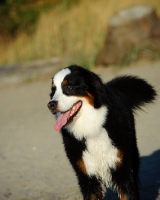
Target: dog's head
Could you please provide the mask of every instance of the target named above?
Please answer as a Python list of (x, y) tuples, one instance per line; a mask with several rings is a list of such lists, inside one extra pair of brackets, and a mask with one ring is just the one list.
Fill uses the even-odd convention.
[(97, 109), (101, 107), (103, 103), (103, 98), (105, 94), (105, 89), (103, 84), (100, 78), (95, 74), (81, 67), (74, 65), (73, 65), (59, 71), (52, 79), (52, 84), (51, 89), (50, 100), (48, 104), (48, 107), (52, 113), (56, 116), (57, 120), (56, 122), (55, 129), (59, 131), (65, 126), (65, 127), (84, 113), (84, 112), (81, 111), (90, 107)]

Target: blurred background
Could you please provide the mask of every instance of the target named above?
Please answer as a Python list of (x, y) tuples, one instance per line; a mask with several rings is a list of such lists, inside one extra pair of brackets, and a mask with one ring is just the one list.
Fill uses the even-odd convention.
[(0, 65), (5, 65), (18, 63), (26, 61), (30, 61), (55, 57), (71, 57), (72, 60), (76, 58), (80, 63), (87, 67), (93, 66), (95, 63), (95, 58), (103, 45), (106, 34), (107, 34), (108, 22), (111, 17), (119, 11), (124, 8), (135, 5), (150, 5), (154, 7), (158, 15), (160, 14), (160, 2), (157, 0), (122, 0), (118, 2), (115, 0), (85, 1), (85, 0), (11, 0), (2, 0), (0, 4)]

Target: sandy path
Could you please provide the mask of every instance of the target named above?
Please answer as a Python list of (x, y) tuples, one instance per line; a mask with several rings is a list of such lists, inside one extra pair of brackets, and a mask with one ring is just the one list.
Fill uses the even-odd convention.
[[(75, 176), (65, 156), (60, 134), (54, 131), (53, 127), (54, 123), (53, 117), (49, 112), (46, 105), (49, 99), (50, 79), (48, 81), (33, 83), (15, 87), (5, 88), (0, 91), (0, 146), (0, 200), (64, 200), (82, 199), (78, 188)], [(158, 188), (160, 191), (160, 105), (160, 99), (157, 99), (156, 103), (147, 107), (144, 112), (139, 112), (136, 118), (137, 124), (137, 132), (138, 144), (141, 156), (141, 171), (140, 176), (142, 185), (141, 190), (141, 200), (152, 200), (156, 199), (160, 200), (160, 194), (158, 195)], [(143, 63), (139, 63), (137, 67), (133, 66), (116, 70), (112, 68), (106, 69), (96, 69), (95, 71), (106, 81), (120, 74), (128, 74), (141, 76), (146, 79), (155, 86), (160, 95), (160, 61), (152, 64)]]

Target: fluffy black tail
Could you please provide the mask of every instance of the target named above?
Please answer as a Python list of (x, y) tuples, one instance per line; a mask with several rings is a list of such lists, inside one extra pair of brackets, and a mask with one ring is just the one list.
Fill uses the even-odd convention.
[(106, 87), (112, 88), (117, 90), (120, 92), (125, 96), (128, 101), (130, 105), (133, 110), (140, 108), (140, 107), (145, 105), (146, 103), (150, 103), (154, 101), (156, 96), (156, 92), (153, 87), (144, 80), (134, 76), (121, 76), (114, 79), (107, 83), (106, 82)]

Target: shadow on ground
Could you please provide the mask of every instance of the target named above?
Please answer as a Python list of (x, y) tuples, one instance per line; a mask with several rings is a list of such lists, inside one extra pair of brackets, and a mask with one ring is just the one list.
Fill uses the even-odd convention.
[(158, 194), (160, 193), (160, 149), (159, 149), (152, 154), (148, 156), (141, 157), (141, 161), (140, 176), (141, 185), (140, 187), (141, 199), (150, 200), (154, 200), (158, 198)]
[[(157, 150), (152, 154), (148, 156), (144, 156), (140, 158), (140, 184), (140, 199), (145, 200), (155, 200), (160, 198), (160, 150)], [(109, 199), (112, 200), (118, 200), (118, 196), (111, 191), (107, 191), (109, 192), (106, 195), (105, 200)]]

